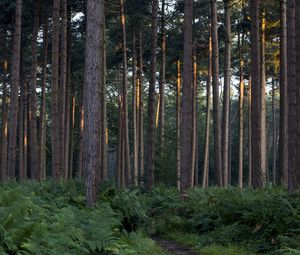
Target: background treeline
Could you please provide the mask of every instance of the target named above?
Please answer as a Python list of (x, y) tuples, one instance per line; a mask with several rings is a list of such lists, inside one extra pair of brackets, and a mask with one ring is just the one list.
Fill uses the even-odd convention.
[(1, 179), (14, 178), (43, 180), (48, 177), (58, 180), (76, 177), (86, 179), (92, 190), (102, 181), (114, 181), (120, 187), (132, 185), (146, 185), (149, 189), (157, 181), (185, 189), (197, 185), (207, 186), (211, 184), (225, 187), (231, 185), (260, 187), (271, 181), (275, 184), (288, 185), (291, 191), (297, 189), (299, 183), (298, 164), (298, 143), (299, 93), (296, 81), (299, 74), (298, 54), (299, 40), (299, 5), (296, 0), (280, 1), (205, 1), (137, 0), (103, 1), (55, 0), (51, 1), (29, 0), (0, 0), (0, 30), (2, 43), (0, 48), (1, 74)]

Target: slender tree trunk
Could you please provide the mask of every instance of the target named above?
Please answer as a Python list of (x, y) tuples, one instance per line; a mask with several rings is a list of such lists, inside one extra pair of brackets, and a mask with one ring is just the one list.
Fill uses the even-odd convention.
[(244, 159), (243, 155), (244, 141), (244, 64), (243, 55), (244, 39), (244, 35), (239, 33), (238, 37), (239, 51), (239, 63), (240, 61), (239, 72), (240, 77), (239, 86), (239, 176), (238, 174), (239, 186), (241, 188), (243, 188), (243, 167)]
[(277, 149), (277, 142), (276, 121), (276, 117), (275, 98), (275, 82), (273, 78), (272, 81), (272, 122), (273, 126), (272, 131), (273, 131), (272, 136), (272, 147), (273, 151), (272, 160), (272, 175), (273, 179), (272, 180), (274, 186), (276, 183), (276, 178), (277, 170), (276, 172), (277, 165), (276, 167), (277, 157), (276, 153)]
[(268, 156), (267, 149), (267, 136), (266, 109), (266, 78), (265, 63), (266, 41), (266, 26), (265, 11), (263, 11), (262, 16), (262, 23), (261, 25), (262, 29), (261, 50), (261, 123), (262, 121), (261, 128), (261, 165), (262, 176), (263, 186), (267, 181), (268, 172), (267, 161)]
[(138, 75), (137, 73), (138, 79), (137, 87), (138, 91), (137, 93), (138, 121), (138, 139), (139, 137), (138, 147), (139, 159), (138, 157), (139, 165), (139, 185), (143, 185), (144, 181), (144, 120), (143, 93), (143, 59), (142, 38), (142, 32), (139, 32), (139, 36), (138, 63)]
[(30, 121), (30, 166), (31, 178), (32, 178), (40, 182), (42, 178), (41, 173), (38, 168), (38, 151), (37, 128), (37, 94), (36, 90), (37, 86), (37, 46), (38, 34), (40, 23), (40, 0), (35, 0), (35, 11), (34, 24), (32, 40), (31, 46), (32, 54), (32, 64), (31, 75), (30, 98), (30, 113), (29, 111)]
[(251, 24), (251, 67), (252, 89), (252, 116), (251, 120), (252, 126), (252, 138), (251, 136), (252, 144), (252, 187), (257, 188), (263, 186), (264, 182), (263, 174), (264, 172), (262, 158), (262, 118), (262, 99), (261, 76), (261, 62), (260, 51), (259, 28), (259, 18), (260, 0), (250, 0)]
[(69, 156), (70, 140), (70, 125), (71, 111), (70, 113), (71, 107), (71, 48), (70, 50), (71, 44), (71, 29), (70, 31), (71, 13), (70, 6), (65, 6), (67, 14), (66, 20), (67, 26), (67, 33), (66, 38), (67, 42), (66, 55), (66, 83), (65, 104), (65, 112), (64, 121), (65, 121), (64, 125), (65, 131), (64, 130), (65, 135), (64, 140), (64, 155), (65, 153), (64, 162), (64, 179), (68, 179), (70, 175), (69, 172), (71, 171), (69, 167), (69, 160), (70, 154)]
[(192, 97), (192, 137), (191, 166), (191, 179), (193, 183), (192, 186), (195, 184), (195, 171), (196, 173), (195, 166), (196, 160), (197, 140), (198, 136), (197, 135), (197, 89), (197, 55), (196, 57), (197, 51), (196, 47), (194, 44), (193, 61), (193, 78)]
[(137, 119), (137, 67), (136, 46), (136, 35), (134, 30), (133, 35), (133, 80), (132, 82), (133, 88), (132, 95), (133, 93), (132, 101), (133, 117), (132, 115), (133, 121), (133, 170), (133, 183), (136, 187), (138, 184), (138, 135), (137, 124), (138, 126)]
[(72, 109), (71, 122), (70, 139), (70, 147), (69, 170), (70, 168), (69, 174), (69, 178), (70, 180), (73, 176), (74, 171), (73, 169), (74, 151), (74, 138), (75, 120), (76, 102), (76, 98), (74, 94), (74, 86), (73, 84), (71, 93), (72, 97)]
[(287, 64), (288, 74), (287, 72), (288, 82), (288, 146), (289, 150), (288, 154), (288, 188), (290, 192), (294, 191), (296, 188), (296, 173), (295, 169), (296, 151), (296, 127), (296, 91), (296, 59), (295, 28), (295, 0), (288, 0), (287, 21), (287, 38), (288, 36), (287, 45), (287, 56), (288, 60)]
[(85, 110), (86, 123), (84, 127), (85, 131), (83, 134), (86, 144), (88, 159), (82, 164), (86, 167), (87, 179), (86, 183), (87, 191), (87, 206), (92, 206), (96, 201), (96, 171), (99, 171), (100, 167), (100, 123), (99, 119), (100, 113), (100, 91), (102, 80), (99, 70), (102, 70), (103, 60), (101, 57), (103, 49), (103, 36), (104, 34), (102, 21), (104, 20), (104, 1), (100, 0), (101, 1), (87, 0), (87, 26), (86, 30), (87, 34), (86, 38), (85, 57), (85, 81), (84, 83), (85, 95), (84, 99), (88, 101), (84, 104), (88, 107)]
[[(4, 181), (7, 177), (7, 152), (8, 124), (8, 120), (7, 115), (8, 117), (7, 111), (8, 107), (7, 98), (7, 76), (8, 62), (6, 58), (5, 57), (3, 69), (4, 71), (3, 83), (2, 104), (2, 131), (1, 152), (1, 171), (0, 180)], [(5, 29), (5, 40), (6, 38), (7, 32)], [(4, 43), (6, 49), (6, 40)]]
[(20, 90), (19, 109), (18, 113), (19, 117), (18, 123), (19, 123), (19, 166), (19, 180), (22, 181), (26, 180), (27, 176), (27, 175), (24, 168), (24, 118), (24, 113), (25, 91), (24, 87), (25, 85), (23, 80), (20, 84)]
[(215, 162), (214, 167), (216, 175), (216, 180), (218, 187), (223, 185), (221, 157), (221, 137), (220, 114), (220, 108), (219, 101), (220, 103), (219, 88), (219, 55), (218, 38), (217, 15), (217, 6), (215, 0), (211, 0), (211, 24), (212, 46), (212, 75), (213, 97), (213, 109), (214, 131), (214, 152)]
[(60, 139), (59, 135), (60, 131), (59, 120), (58, 95), (59, 71), (59, 31), (60, 23), (59, 25), (60, 15), (60, 0), (53, 0), (53, 18), (52, 16), (53, 21), (52, 42), (52, 55), (51, 92), (51, 132), (52, 154), (52, 176), (54, 180), (58, 180), (61, 178), (60, 173)]
[(65, 141), (66, 137), (65, 130), (66, 102), (67, 65), (67, 0), (61, 0), (61, 34), (60, 39), (61, 37), (60, 48), (60, 75), (58, 91), (58, 123), (60, 132), (59, 133), (59, 179), (65, 178), (65, 156), (66, 158), (65, 149)]
[(26, 80), (24, 83), (24, 99), (23, 103), (24, 115), (23, 123), (24, 121), (23, 128), (23, 146), (24, 144), (23, 153), (23, 171), (22, 176), (26, 179), (28, 175), (27, 176), (28, 164), (28, 147), (29, 149), (28, 142), (28, 127), (29, 111), (28, 113), (29, 105), (29, 85)]
[(222, 138), (222, 158), (223, 180), (223, 184), (226, 188), (228, 185), (228, 162), (229, 140), (229, 136), (230, 122), (229, 118), (230, 104), (230, 94), (231, 72), (231, 4), (232, 6), (231, 0), (224, 0), (225, 18), (226, 41), (225, 42), (225, 54), (224, 77), (224, 82), (223, 105)]
[(21, 30), (22, 8), (22, 0), (16, 0), (15, 25), (14, 37), (13, 50), (12, 67), (11, 80), (11, 88), (10, 107), (10, 111), (8, 127), (9, 132), (8, 147), (8, 178), (15, 178), (16, 148), (17, 127), (18, 117), (18, 98), (20, 75), (20, 59), (21, 37)]
[(85, 172), (84, 174), (83, 164), (83, 160), (84, 154), (83, 156), (84, 144), (83, 136), (84, 130), (84, 125), (85, 121), (84, 116), (84, 101), (83, 103), (84, 95), (84, 91), (82, 91), (80, 106), (80, 144), (79, 153), (79, 157), (78, 162), (79, 160), (78, 166), (79, 164), (79, 170), (78, 174), (79, 178), (84, 179), (86, 176)]
[(103, 65), (102, 76), (103, 80), (101, 88), (101, 114), (102, 118), (101, 123), (101, 165), (102, 177), (102, 181), (107, 181), (108, 179), (108, 160), (107, 156), (108, 142), (107, 118), (106, 96), (106, 38), (106, 34), (105, 30), (106, 25), (105, 16), (103, 18), (103, 40), (104, 38), (103, 45), (103, 53), (102, 51)]
[(123, 139), (124, 147), (125, 158), (123, 159), (124, 161), (125, 167), (126, 185), (129, 185), (131, 181), (130, 157), (129, 143), (128, 122), (128, 109), (127, 88), (127, 52), (126, 31), (126, 23), (124, 7), (124, 0), (120, 0), (120, 14), (122, 29), (122, 43), (123, 61), (122, 86), (123, 102), (124, 120), (123, 125), (124, 123), (124, 135)]
[(192, 129), (193, 125), (192, 92), (192, 86), (193, 58), (192, 59), (193, 51), (193, 38), (192, 34), (193, 16), (193, 0), (185, 0), (184, 17), (184, 52), (183, 73), (182, 108), (182, 117), (180, 134), (181, 138), (180, 144), (181, 150), (181, 183), (180, 187), (182, 191), (186, 190), (191, 187), (193, 187), (194, 181), (192, 178), (192, 173), (194, 169), (194, 164), (193, 166), (191, 161), (192, 147), (192, 140), (193, 136)]
[(177, 176), (177, 188), (180, 189), (181, 169), (180, 145), (180, 141), (181, 119), (181, 67), (180, 60), (178, 60), (177, 63), (177, 82), (176, 101), (176, 133), (177, 149), (176, 156)]
[(165, 0), (162, 0), (161, 13), (161, 31), (162, 35), (161, 50), (161, 66), (160, 73), (159, 88), (160, 98), (159, 96), (160, 108), (159, 115), (160, 131), (159, 129), (160, 145), (160, 146), (163, 152), (164, 149), (164, 145), (165, 127), (165, 82), (166, 62), (166, 41), (165, 20)]
[(280, 184), (287, 186), (288, 182), (288, 121), (288, 87), (287, 64), (287, 0), (281, 0), (280, 5), (281, 3), (280, 34), (280, 124), (279, 147), (279, 158), (280, 180)]
[(151, 46), (150, 75), (149, 84), (148, 107), (148, 130), (147, 153), (147, 188), (149, 189), (153, 187), (154, 182), (155, 160), (155, 93), (156, 71), (156, 63), (157, 37), (158, 15), (158, 0), (153, 0), (152, 11), (152, 15), (151, 42)]
[(248, 87), (248, 127), (248, 186), (251, 187), (252, 187), (252, 122), (251, 124), (252, 118), (252, 85), (251, 78), (250, 76)]
[(211, 84), (212, 64), (212, 45), (211, 38), (210, 36), (209, 43), (209, 48), (208, 65), (207, 69), (208, 69), (207, 77), (206, 92), (206, 117), (205, 136), (204, 157), (203, 170), (202, 183), (202, 187), (204, 188), (208, 187), (209, 167), (209, 150), (210, 130), (210, 117), (211, 97)]
[(46, 178), (46, 165), (45, 156), (44, 156), (46, 152), (46, 93), (47, 75), (48, 53), (48, 14), (46, 14), (45, 18), (45, 22), (43, 30), (43, 53), (42, 74), (42, 90), (41, 94), (40, 125), (39, 150), (39, 170), (38, 170), (41, 174), (43, 180), (47, 179)]

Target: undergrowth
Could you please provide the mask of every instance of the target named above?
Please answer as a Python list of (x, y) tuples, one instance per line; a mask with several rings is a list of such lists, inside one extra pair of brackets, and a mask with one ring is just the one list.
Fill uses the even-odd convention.
[(84, 185), (72, 181), (65, 183), (46, 182), (41, 184), (30, 182), (19, 184), (12, 182), (0, 185), (0, 254), (107, 254), (150, 254), (161, 255), (165, 253), (147, 236), (158, 236), (176, 240), (181, 243), (192, 247), (201, 254), (300, 254), (300, 194), (289, 194), (284, 189), (271, 187), (255, 191), (251, 190), (241, 190), (237, 188), (221, 189), (217, 188), (201, 189), (193, 189), (182, 195), (175, 189), (158, 186), (149, 192), (137, 189), (130, 189), (121, 191), (111, 187), (102, 187), (96, 206), (90, 209), (85, 208)]

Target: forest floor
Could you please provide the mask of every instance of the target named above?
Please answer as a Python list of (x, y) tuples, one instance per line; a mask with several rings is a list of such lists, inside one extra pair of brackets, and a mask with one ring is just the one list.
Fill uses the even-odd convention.
[(189, 248), (179, 244), (175, 241), (171, 240), (165, 240), (158, 237), (152, 237), (152, 241), (153, 240), (165, 251), (169, 254), (180, 255), (197, 255), (200, 253), (197, 253)]

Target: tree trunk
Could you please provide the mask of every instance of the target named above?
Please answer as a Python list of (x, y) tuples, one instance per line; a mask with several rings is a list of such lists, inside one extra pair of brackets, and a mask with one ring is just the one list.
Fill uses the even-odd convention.
[(176, 134), (177, 148), (176, 157), (177, 177), (177, 188), (180, 189), (181, 172), (181, 168), (180, 141), (181, 117), (181, 67), (180, 60), (178, 60), (177, 63), (177, 82), (176, 101)]
[(43, 30), (43, 53), (42, 74), (42, 90), (41, 94), (40, 125), (39, 150), (39, 170), (37, 170), (41, 173), (42, 179), (43, 180), (47, 179), (46, 178), (46, 163), (45, 159), (46, 147), (46, 93), (47, 75), (48, 53), (48, 15), (46, 12), (45, 21), (45, 22)]
[(161, 13), (161, 31), (162, 35), (161, 50), (161, 64), (160, 75), (159, 86), (160, 102), (159, 121), (160, 127), (159, 134), (160, 142), (160, 146), (163, 153), (164, 147), (165, 126), (165, 82), (166, 62), (166, 41), (165, 20), (165, 0), (162, 0)]
[(208, 187), (209, 179), (208, 181), (209, 175), (209, 154), (210, 134), (210, 117), (211, 97), (211, 85), (212, 65), (212, 43), (211, 38), (210, 36), (209, 43), (209, 49), (208, 64), (208, 68), (206, 90), (206, 116), (205, 137), (204, 158), (203, 170), (202, 183), (202, 187), (204, 188)]
[(287, 186), (288, 182), (288, 121), (288, 91), (287, 60), (287, 5), (286, 0), (281, 0), (280, 5), (281, 5), (280, 32), (280, 124), (279, 147), (279, 154), (280, 184)]
[(272, 177), (273, 177), (272, 181), (273, 185), (276, 185), (276, 177), (277, 171), (276, 172), (277, 165), (276, 167), (277, 157), (276, 153), (277, 149), (277, 142), (276, 121), (276, 117), (275, 98), (275, 82), (273, 77), (272, 82), (272, 122), (273, 126), (272, 131), (272, 150), (273, 148), (272, 155)]
[(137, 88), (138, 90), (137, 95), (138, 101), (137, 99), (138, 115), (138, 139), (139, 137), (138, 147), (139, 159), (138, 157), (139, 165), (139, 185), (143, 185), (144, 181), (144, 121), (143, 117), (144, 115), (143, 98), (143, 59), (142, 38), (142, 32), (139, 33), (139, 37), (138, 66), (138, 75), (137, 73), (138, 79)]
[(155, 159), (155, 93), (156, 71), (156, 63), (157, 37), (158, 15), (158, 0), (153, 0), (152, 13), (151, 44), (150, 70), (149, 86), (148, 105), (148, 130), (147, 153), (147, 189), (152, 188), (154, 183)]
[(21, 37), (21, 30), (22, 8), (22, 0), (16, 0), (15, 25), (14, 37), (13, 50), (12, 64), (11, 83), (10, 111), (8, 127), (9, 132), (8, 147), (8, 178), (15, 178), (16, 148), (17, 127), (18, 117), (18, 98), (20, 75), (20, 59)]
[[(2, 131), (1, 152), (1, 169), (0, 180), (2, 181), (6, 179), (7, 177), (7, 148), (8, 128), (7, 111), (8, 107), (7, 98), (7, 76), (8, 62), (6, 58), (5, 57), (3, 68), (4, 72), (3, 79), (3, 83), (2, 104)], [(5, 47), (5, 51), (6, 49), (6, 40), (7, 32), (5, 29), (5, 42), (4, 40)]]
[(239, 64), (240, 62), (239, 71), (240, 78), (239, 85), (239, 169), (238, 180), (239, 186), (242, 190), (243, 186), (243, 167), (244, 159), (243, 155), (244, 139), (244, 65), (243, 54), (244, 40), (244, 36), (243, 34), (241, 35), (239, 30), (238, 38), (239, 50)]
[(224, 82), (223, 105), (223, 110), (222, 133), (222, 158), (223, 180), (223, 184), (226, 188), (228, 185), (228, 162), (229, 140), (229, 134), (230, 122), (229, 118), (230, 104), (230, 94), (231, 72), (231, 36), (232, 38), (231, 31), (231, 4), (232, 6), (231, 0), (224, 0), (225, 18), (226, 41), (225, 42), (225, 54), (224, 77)]
[(60, 0), (53, 0), (53, 17), (52, 46), (52, 56), (51, 93), (51, 132), (52, 154), (52, 176), (54, 180), (58, 180), (61, 178), (60, 171), (60, 139), (59, 135), (60, 131), (59, 120), (58, 95), (59, 71), (59, 44), (60, 10)]
[(248, 186), (251, 187), (252, 187), (252, 122), (251, 124), (252, 118), (252, 82), (251, 77), (250, 75), (248, 86), (248, 126)]
[(259, 31), (259, 0), (250, 0), (251, 24), (251, 67), (252, 89), (252, 114), (251, 118), (252, 128), (252, 134), (251, 138), (252, 142), (252, 187), (257, 188), (263, 186), (264, 182), (263, 173), (264, 172), (262, 160), (262, 100), (261, 77), (261, 67)]
[(214, 132), (214, 153), (215, 161), (214, 167), (216, 175), (216, 181), (218, 186), (222, 186), (223, 184), (222, 172), (221, 163), (221, 137), (220, 114), (220, 108), (219, 101), (220, 103), (219, 88), (219, 55), (218, 36), (217, 13), (217, 6), (215, 0), (211, 0), (211, 24), (212, 46), (212, 75), (213, 97), (213, 110)]
[(129, 185), (131, 181), (130, 157), (129, 143), (128, 122), (128, 108), (127, 87), (127, 52), (126, 31), (126, 23), (124, 7), (124, 0), (120, 0), (120, 14), (122, 29), (122, 50), (123, 54), (122, 85), (123, 104), (124, 118), (123, 124), (124, 126), (124, 134), (122, 142), (124, 143), (124, 149), (125, 157), (124, 159), (125, 169), (126, 185)]
[(194, 44), (193, 61), (193, 74), (192, 95), (192, 135), (191, 156), (191, 179), (193, 183), (192, 186), (194, 186), (195, 182), (195, 175), (196, 171), (195, 166), (196, 161), (197, 141), (198, 136), (197, 135), (197, 55), (196, 57), (197, 51), (196, 47)]
[(19, 166), (19, 180), (22, 181), (26, 180), (27, 176), (24, 167), (24, 123), (25, 118), (24, 117), (24, 113), (25, 95), (25, 91), (24, 87), (25, 87), (24, 81), (22, 81), (20, 85), (20, 94), (19, 105), (19, 109), (18, 113), (19, 117), (18, 123), (19, 123)]
[(138, 139), (137, 124), (138, 126), (137, 117), (137, 67), (136, 46), (136, 35), (134, 30), (133, 35), (133, 78), (132, 82), (133, 88), (132, 95), (133, 93), (132, 102), (132, 107), (133, 115), (132, 114), (133, 121), (132, 119), (133, 127), (133, 183), (136, 187), (138, 184)]
[(101, 1), (87, 0), (87, 17), (85, 59), (85, 78), (84, 85), (85, 95), (84, 100), (86, 100), (85, 104), (85, 124), (84, 128), (85, 130), (83, 139), (86, 142), (87, 154), (90, 158), (83, 158), (88, 161), (83, 163), (83, 166), (86, 167), (87, 179), (86, 184), (87, 190), (86, 194), (87, 200), (87, 206), (92, 206), (96, 201), (96, 171), (100, 171), (100, 123), (99, 119), (100, 113), (100, 90), (102, 81), (101, 72), (103, 63), (103, 59), (101, 59), (101, 51), (103, 51), (103, 36), (104, 32), (102, 23), (104, 19), (104, 1), (100, 0)]
[(183, 79), (182, 102), (182, 115), (180, 140), (181, 154), (181, 187), (180, 187), (182, 191), (186, 190), (191, 187), (193, 187), (194, 181), (192, 178), (192, 173), (194, 169), (194, 164), (193, 166), (191, 161), (192, 147), (192, 141), (193, 135), (192, 130), (193, 126), (192, 87), (193, 57), (193, 39), (192, 35), (193, 15), (193, 0), (185, 0), (184, 17), (184, 51), (183, 74)]
[(37, 94), (36, 90), (37, 86), (37, 46), (38, 34), (40, 23), (40, 0), (35, 0), (35, 10), (34, 25), (32, 39), (31, 47), (32, 53), (32, 64), (31, 75), (30, 98), (30, 113), (29, 111), (30, 121), (30, 166), (31, 178), (32, 178), (40, 182), (42, 178), (41, 173), (38, 168), (38, 151), (37, 128)]
[(295, 0), (288, 0), (287, 27), (287, 56), (288, 60), (287, 64), (288, 74), (287, 72), (288, 82), (288, 146), (289, 150), (288, 154), (288, 188), (290, 192), (294, 191), (296, 188), (296, 173), (295, 169), (296, 151), (296, 123), (296, 87), (296, 60), (295, 27)]
[(266, 41), (266, 26), (265, 11), (263, 11), (262, 16), (261, 28), (262, 26), (261, 39), (261, 123), (262, 121), (261, 128), (261, 165), (262, 177), (263, 185), (265, 185), (267, 181), (268, 172), (267, 161), (268, 156), (267, 147), (267, 132), (266, 127), (267, 129), (266, 116), (266, 78), (265, 63)]

